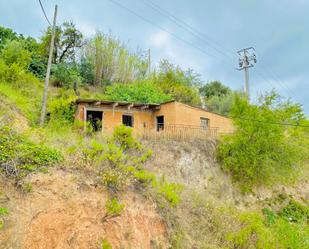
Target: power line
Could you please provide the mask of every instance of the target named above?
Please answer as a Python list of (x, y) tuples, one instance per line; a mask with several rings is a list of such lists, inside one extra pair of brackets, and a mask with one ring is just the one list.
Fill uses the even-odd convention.
[(48, 18), (45, 11), (43, 6), (41, 2), (41, 0), (39, 0), (39, 3), (43, 12), (44, 16), (45, 16), (46, 20), (50, 26), (52, 26), (51, 23)]
[(255, 122), (264, 123), (276, 125), (289, 126), (300, 127), (305, 128), (309, 128), (309, 126), (305, 125), (294, 124), (288, 123), (284, 123), (274, 122), (266, 121), (251, 119), (246, 118), (242, 117), (228, 117), (233, 119), (233, 118), (245, 120)]
[[(149, 1), (143, 0), (144, 4), (146, 5), (157, 12), (166, 17), (174, 23), (179, 27), (185, 30), (191, 34), (195, 37), (204, 42), (210, 47), (217, 51), (219, 53), (226, 57), (230, 57), (233, 61), (235, 59), (229, 54), (230, 52), (224, 47), (220, 44), (204, 34), (197, 29), (180, 19), (166, 10), (162, 8), (158, 5), (151, 1)], [(228, 53), (217, 48), (218, 46), (224, 50), (228, 51)], [(214, 43), (217, 47), (211, 44)]]
[(220, 58), (213, 54), (211, 54), (208, 52), (207, 52), (201, 48), (190, 42), (186, 40), (171, 32), (165, 28), (155, 23), (144, 17), (138, 13), (127, 7), (116, 1), (112, 0), (109, 0), (113, 3), (126, 10), (134, 15), (138, 17), (144, 21), (160, 29), (169, 34), (175, 38), (198, 50), (207, 55), (218, 59), (227, 64), (230, 66), (232, 65), (233, 67), (233, 64), (225, 62)]

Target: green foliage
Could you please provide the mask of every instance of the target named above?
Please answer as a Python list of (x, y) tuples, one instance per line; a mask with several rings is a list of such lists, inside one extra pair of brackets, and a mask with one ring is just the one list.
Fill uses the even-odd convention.
[(136, 80), (140, 80), (145, 78), (148, 64), (146, 59), (139, 53), (133, 53), (121, 42), (110, 34), (105, 34), (98, 32), (87, 44), (85, 51), (86, 60), (90, 61), (93, 66), (94, 80), (93, 84), (98, 86), (103, 85), (105, 86), (115, 82), (122, 83), (127, 83), (132, 82)]
[(234, 233), (230, 233), (227, 238), (228, 240), (232, 242), (235, 248), (251, 248), (249, 247), (260, 249), (265, 249), (270, 248), (268, 249), (276, 248), (276, 242), (271, 231), (264, 225), (262, 217), (257, 213), (242, 213), (239, 218), (242, 225), (241, 229)]
[(8, 209), (0, 206), (0, 231), (4, 226), (4, 217), (8, 215), (9, 213)]
[(77, 97), (73, 94), (69, 92), (65, 92), (56, 98), (52, 99), (49, 103), (48, 108), (50, 112), (50, 117), (52, 122), (56, 122), (61, 124), (59, 125), (63, 125), (63, 123), (73, 124), (74, 120), (74, 117), (76, 108), (74, 103)]
[(54, 86), (58, 87), (73, 88), (73, 84), (75, 84), (79, 85), (81, 82), (81, 77), (80, 77), (77, 65), (73, 63), (60, 63), (53, 65), (52, 70), (52, 72), (51, 81)]
[(47, 147), (43, 145), (39, 145), (35, 144), (29, 140), (25, 137), (16, 133), (8, 127), (0, 127), (0, 165), (2, 165), (2, 170), (4, 170), (6, 174), (20, 177), (24, 176), (28, 173), (34, 171), (40, 170), (42, 167), (51, 166), (61, 161), (63, 156), (57, 151), (53, 149)]
[(112, 198), (107, 201), (105, 206), (107, 215), (110, 216), (119, 216), (124, 209), (125, 207), (125, 205), (119, 202), (117, 198)]
[(1, 59), (9, 66), (16, 65), (22, 69), (28, 69), (29, 66), (31, 61), (31, 53), (27, 50), (25, 49), (25, 45), (23, 41), (19, 41), (13, 40), (14, 41), (7, 42), (4, 47), (1, 51)]
[(219, 81), (214, 81), (209, 83), (208, 83), (200, 88), (199, 89), (200, 94), (204, 97), (208, 99), (211, 97), (216, 96), (221, 97), (231, 93), (231, 92), (230, 88), (224, 85)]
[(172, 207), (174, 207), (178, 204), (180, 200), (179, 193), (183, 188), (183, 186), (179, 184), (173, 183), (169, 183), (167, 182), (163, 179), (159, 185), (158, 183), (158, 193), (164, 197), (169, 203)]
[[(69, 22), (65, 21), (61, 26), (56, 27), (53, 61), (54, 64), (61, 63), (67, 61), (74, 61), (76, 54), (76, 49), (83, 47), (83, 37), (82, 33), (78, 30), (73, 22)], [(40, 50), (39, 48), (40, 53), (43, 57), (48, 58), (50, 42), (51, 40), (51, 28), (49, 27), (43, 34), (40, 40)]]
[(101, 249), (112, 249), (112, 247), (110, 243), (105, 239), (104, 238), (101, 245)]
[(305, 206), (298, 202), (292, 199), (290, 199), (288, 204), (278, 213), (279, 216), (286, 219), (291, 222), (298, 222), (296, 223), (306, 222), (309, 226), (309, 207)]
[(21, 35), (19, 35), (11, 29), (10, 28), (6, 28), (2, 26), (0, 26), (0, 51), (3, 48), (7, 41), (17, 40), (21, 38)]
[(175, 66), (166, 60), (161, 60), (159, 68), (159, 73), (155, 74), (153, 80), (154, 84), (157, 84), (160, 89), (166, 94), (170, 95), (174, 99), (181, 102), (195, 106), (197, 106), (201, 104), (198, 88), (201, 83), (200, 76), (196, 74), (190, 69), (186, 70), (182, 70), (179, 66)]
[(246, 191), (250, 190), (254, 184), (264, 184), (290, 179), (295, 175), (296, 167), (300, 165), (304, 149), (296, 144), (293, 139), (288, 136), (289, 132), (293, 132), (293, 128), (287, 128), (286, 126), (273, 124), (271, 123), (296, 123), (301, 122), (304, 118), (300, 106), (287, 102), (282, 102), (275, 93), (271, 93), (260, 100), (260, 104), (256, 105), (250, 104), (243, 98), (236, 96), (231, 112), (236, 127), (236, 131), (232, 135), (226, 136), (222, 143), (218, 146), (218, 157), (222, 164), (222, 168), (232, 174), (234, 180), (240, 183), (241, 187)]
[(9, 213), (7, 208), (1, 207), (0, 208), (0, 216), (8, 215)]
[(120, 126), (115, 127), (112, 138), (113, 138), (114, 143), (120, 146), (120, 148), (124, 150), (131, 149), (139, 149), (141, 146), (139, 142), (133, 137), (132, 133), (133, 131), (131, 127), (128, 127), (124, 125), (120, 125)]
[(125, 101), (129, 102), (148, 103), (161, 103), (172, 100), (171, 96), (163, 92), (159, 87), (152, 83), (148, 82), (137, 82), (139, 83), (125, 84), (115, 84), (106, 88), (105, 94), (107, 99), (114, 101)]
[(79, 72), (81, 77), (82, 85), (91, 84), (89, 85), (93, 84), (94, 80), (94, 67), (90, 60), (82, 56), (79, 67)]

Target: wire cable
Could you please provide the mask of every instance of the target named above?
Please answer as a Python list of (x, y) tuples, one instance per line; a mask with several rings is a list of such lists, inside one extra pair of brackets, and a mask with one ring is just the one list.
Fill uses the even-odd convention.
[(179, 40), (188, 45), (194, 48), (207, 55), (218, 59), (224, 63), (229, 65), (230, 66), (234, 66), (233, 64), (226, 62), (217, 56), (208, 52), (207, 52), (198, 46), (182, 38), (175, 34), (163, 27), (153, 22), (136, 12), (120, 3), (116, 1), (112, 0), (109, 1), (111, 2), (126, 10), (134, 15), (138, 17), (144, 21), (158, 28), (172, 36), (178, 40)]
[(43, 6), (41, 2), (41, 0), (39, 0), (39, 4), (40, 4), (42, 10), (46, 20), (50, 26), (52, 26), (51, 23), (48, 18), (45, 11)]
[(309, 128), (309, 126), (305, 125), (296, 124), (286, 123), (273, 122), (258, 120), (245, 118), (243, 117), (231, 117), (231, 116), (228, 118), (234, 119), (232, 118), (240, 119), (248, 121), (263, 123), (276, 125), (289, 126), (300, 127), (305, 128)]
[[(234, 53), (232, 53), (227, 49), (225, 48), (220, 44), (204, 34), (200, 31), (177, 17), (153, 2), (149, 0), (150, 1), (143, 0), (144, 4), (146, 5), (160, 14), (166, 17), (179, 27), (185, 30), (191, 34), (195, 37), (207, 44), (210, 47), (215, 50), (219, 53), (226, 57), (230, 57), (229, 58), (234, 61), (235, 57), (234, 59), (230, 54), (234, 55)], [(219, 47), (223, 50), (221, 50), (216, 47)], [(213, 42), (216, 46), (212, 45)], [(227, 51), (229, 52), (224, 52)]]

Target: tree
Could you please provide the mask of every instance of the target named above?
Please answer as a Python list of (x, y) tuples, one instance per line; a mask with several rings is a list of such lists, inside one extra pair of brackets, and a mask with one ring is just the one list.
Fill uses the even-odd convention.
[(4, 26), (0, 26), (0, 50), (2, 49), (7, 41), (17, 40), (22, 36), (20, 35), (19, 35), (11, 29), (3, 27)]
[(136, 80), (141, 80), (145, 78), (147, 71), (148, 64), (146, 59), (137, 53), (131, 53), (129, 49), (122, 43), (117, 39), (110, 35), (107, 35), (101, 32), (97, 32), (97, 34), (88, 42), (84, 52), (84, 54), (87, 60), (92, 63), (94, 70), (94, 85), (108, 85), (112, 83), (128, 83), (132, 82)]
[(182, 70), (179, 66), (174, 65), (166, 60), (160, 60), (159, 71), (154, 75), (153, 82), (157, 84), (163, 91), (163, 92), (172, 96), (175, 100), (192, 105), (197, 106), (201, 105), (200, 95), (199, 97), (198, 87), (201, 83), (200, 77), (196, 74), (190, 69), (186, 70)]
[(12, 40), (13, 41), (8, 41), (4, 46), (1, 52), (1, 57), (4, 62), (9, 66), (15, 64), (19, 66), (20, 68), (24, 69), (28, 69), (29, 66), (31, 61), (31, 52), (29, 52), (26, 48), (25, 50), (25, 45), (24, 41)]
[(230, 113), (233, 118), (236, 130), (232, 135), (226, 136), (223, 142), (218, 146), (218, 157), (222, 164), (223, 169), (231, 173), (234, 180), (241, 184), (243, 190), (249, 190), (256, 184), (263, 184), (272, 183), (277, 180), (290, 178), (295, 172), (305, 154), (308, 160), (308, 150), (305, 152), (306, 147), (300, 146), (299, 142), (303, 135), (301, 134), (296, 135), (295, 131), (297, 128), (289, 126), (281, 125), (286, 123), (299, 124), (306, 121), (300, 105), (291, 103), (290, 101), (282, 101), (276, 93), (272, 92), (261, 97), (257, 105), (251, 104), (243, 97), (236, 96)]
[(231, 91), (232, 90), (228, 87), (224, 85), (219, 81), (213, 81), (199, 88), (199, 91), (202, 96), (206, 98), (211, 98), (209, 97), (216, 96), (221, 97), (221, 96), (229, 94)]
[[(77, 51), (76, 50), (80, 48), (84, 45), (83, 41), (83, 37), (82, 33), (78, 30), (73, 22), (65, 22), (60, 26), (56, 27), (53, 61), (54, 64), (63, 62), (66, 60), (70, 62), (74, 60)], [(41, 55), (45, 57), (47, 61), (49, 52), (49, 48), (51, 37), (51, 28), (49, 27), (44, 33), (41, 38), (40, 49)]]

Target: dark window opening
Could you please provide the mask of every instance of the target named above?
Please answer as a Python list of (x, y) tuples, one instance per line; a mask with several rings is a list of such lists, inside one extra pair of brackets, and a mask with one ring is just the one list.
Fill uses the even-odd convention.
[(133, 127), (133, 119), (132, 115), (123, 115), (122, 117), (122, 121), (123, 125), (130, 127)]
[(157, 131), (164, 130), (164, 116), (157, 116), (156, 119), (157, 127)]
[(86, 122), (87, 120), (87, 124), (89, 124), (93, 131), (100, 131), (102, 128), (103, 112), (101, 111), (95, 111), (87, 110), (86, 117), (87, 117)]
[(201, 129), (206, 130), (208, 130), (209, 126), (209, 120), (210, 119), (201, 117), (200, 120), (200, 125)]

